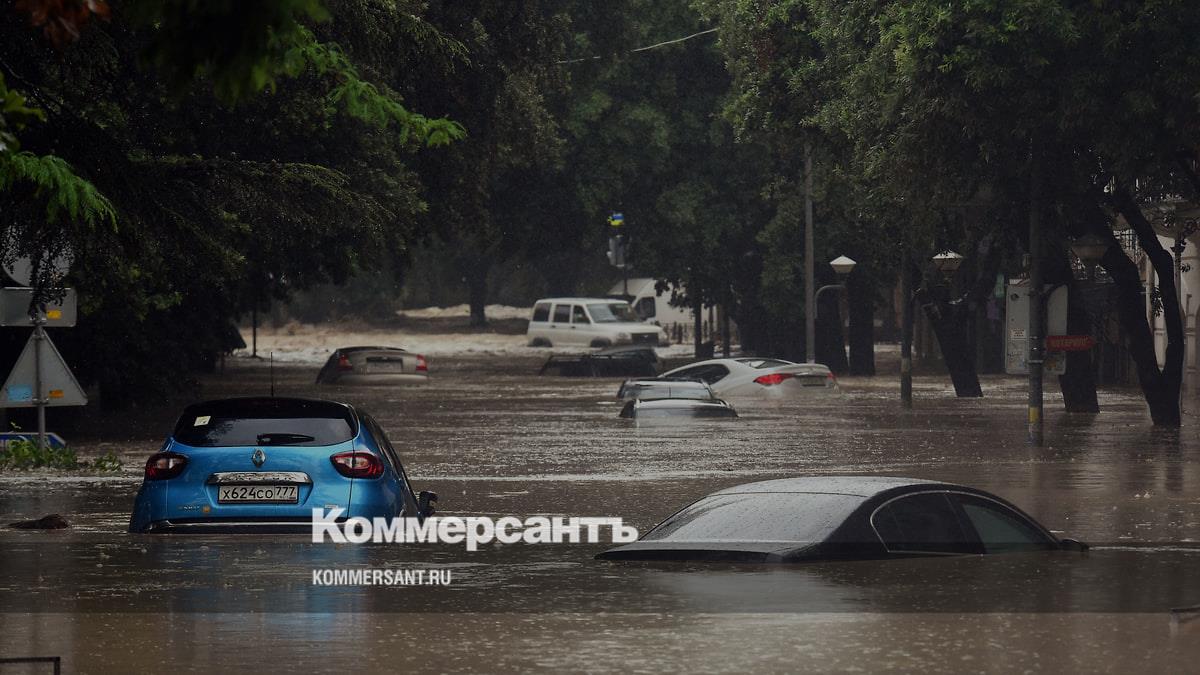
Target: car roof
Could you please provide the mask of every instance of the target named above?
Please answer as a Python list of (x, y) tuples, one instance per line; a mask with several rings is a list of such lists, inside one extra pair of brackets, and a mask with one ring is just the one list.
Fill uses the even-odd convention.
[(618, 299), (599, 297), (556, 297), (552, 298), (546, 298), (538, 299), (534, 304), (551, 302), (566, 303), (578, 303), (582, 304), (587, 303), (622, 304), (628, 304), (626, 301)]
[(386, 351), (398, 351), (407, 353), (407, 350), (398, 347), (382, 346), (352, 346), (350, 347), (339, 347), (336, 351), (345, 353), (346, 352), (351, 352), (371, 350)]
[(899, 477), (843, 475), (839, 476), (813, 476), (778, 479), (743, 484), (724, 489), (712, 494), (767, 493), (817, 493), (838, 494), (863, 497), (870, 497), (885, 491), (908, 486), (934, 485), (947, 486), (951, 484), (921, 479)]

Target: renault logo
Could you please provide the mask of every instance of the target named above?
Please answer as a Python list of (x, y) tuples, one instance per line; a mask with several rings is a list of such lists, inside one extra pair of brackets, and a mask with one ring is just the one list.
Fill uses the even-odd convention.
[(265, 463), (266, 459), (266, 455), (264, 451), (260, 448), (256, 449), (252, 456), (252, 461), (256, 467), (261, 467)]

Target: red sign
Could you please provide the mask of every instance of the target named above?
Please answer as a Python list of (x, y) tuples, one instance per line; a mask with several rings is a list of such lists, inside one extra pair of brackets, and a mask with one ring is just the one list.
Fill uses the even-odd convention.
[(1085, 351), (1091, 349), (1095, 344), (1094, 339), (1089, 335), (1054, 335), (1045, 337), (1047, 351)]

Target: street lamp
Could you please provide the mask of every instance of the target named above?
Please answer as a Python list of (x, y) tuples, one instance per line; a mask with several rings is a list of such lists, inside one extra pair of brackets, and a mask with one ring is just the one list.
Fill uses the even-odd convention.
[[(839, 278), (844, 280), (853, 270), (857, 263), (852, 259), (844, 255), (836, 258), (829, 263)], [(828, 290), (837, 289), (846, 290), (844, 283), (824, 285), (817, 290), (813, 297), (813, 312), (814, 322), (819, 310), (818, 301), (821, 293)], [(810, 343), (807, 349), (809, 363), (815, 363), (815, 345)]]
[(933, 256), (931, 259), (937, 269), (947, 278), (951, 277), (959, 268), (963, 260), (963, 256), (953, 251), (946, 251)]
[(852, 259), (844, 255), (836, 258), (829, 263), (836, 273), (843, 278), (852, 272), (857, 263)]
[[(910, 289), (907, 266), (909, 258), (906, 252), (902, 259), (901, 267), (902, 293), (901, 320), (901, 397), (902, 408), (912, 409), (912, 359), (911, 352), (913, 336), (914, 312), (914, 304), (922, 292), (922, 289)], [(964, 257), (953, 251), (948, 250), (932, 256), (931, 261), (935, 267), (948, 281), (959, 268)]]

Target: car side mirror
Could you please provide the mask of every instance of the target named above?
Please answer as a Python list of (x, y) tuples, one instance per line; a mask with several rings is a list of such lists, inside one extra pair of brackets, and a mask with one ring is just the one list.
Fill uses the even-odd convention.
[(417, 503), (418, 507), (418, 515), (423, 518), (432, 516), (436, 512), (435, 505), (438, 499), (438, 495), (430, 491), (422, 491), (418, 493)]
[(1060, 550), (1081, 552), (1086, 551), (1090, 548), (1088, 544), (1075, 539), (1068, 538), (1064, 538), (1059, 541)]

